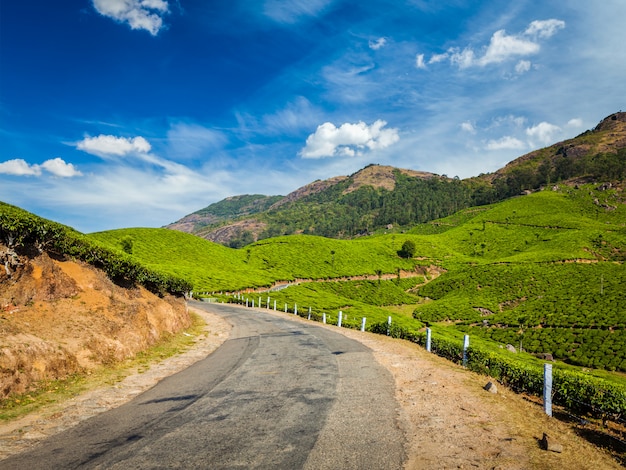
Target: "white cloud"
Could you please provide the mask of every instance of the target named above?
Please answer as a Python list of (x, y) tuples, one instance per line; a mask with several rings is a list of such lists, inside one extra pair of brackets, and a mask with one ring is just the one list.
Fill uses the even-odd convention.
[(0, 163), (0, 174), (5, 174), (19, 176), (36, 176), (41, 174), (41, 169), (39, 165), (29, 165), (25, 160), (21, 159), (13, 159)]
[[(456, 47), (449, 48), (444, 54), (434, 54), (428, 61), (429, 65), (447, 60), (461, 69), (477, 66), (483, 67), (495, 63), (501, 63), (514, 57), (527, 56), (537, 54), (541, 47), (537, 39), (549, 38), (565, 27), (565, 22), (560, 20), (551, 19), (532, 21), (523, 33), (512, 35), (508, 35), (503, 28), (495, 32), (492, 36), (482, 55), (475, 52), (473, 48), (469, 46), (463, 49)], [(516, 72), (523, 73), (529, 70), (531, 65), (530, 61), (522, 60), (517, 63)]]
[(524, 143), (520, 140), (514, 137), (510, 136), (505, 136), (500, 139), (496, 140), (489, 140), (487, 143), (485, 148), (488, 150), (521, 150), (526, 147)]
[(520, 60), (515, 67), (515, 71), (519, 74), (525, 73), (529, 71), (531, 67), (531, 62), (526, 60)]
[(536, 20), (530, 23), (524, 34), (531, 36), (536, 36), (542, 38), (548, 38), (552, 36), (565, 27), (565, 22), (561, 20), (553, 19), (547, 20)]
[(476, 131), (474, 126), (470, 121), (466, 121), (460, 124), (462, 130), (470, 133), (475, 134)]
[(570, 120), (569, 120), (567, 124), (567, 127), (570, 127), (579, 128), (583, 126), (583, 122), (582, 119), (578, 118), (574, 118)]
[(431, 64), (438, 63), (447, 60), (449, 57), (449, 53), (445, 52), (447, 53), (437, 54), (433, 54), (427, 63)]
[(147, 153), (151, 150), (151, 146), (147, 140), (140, 136), (132, 138), (117, 137), (110, 135), (100, 135), (96, 137), (88, 137), (77, 143), (76, 147), (84, 152), (104, 158), (113, 156), (119, 157), (135, 153)]
[(424, 59), (424, 54), (419, 54), (417, 55), (416, 56), (416, 67), (419, 69), (425, 69), (426, 67), (426, 65)]
[(561, 130), (558, 126), (546, 122), (542, 122), (537, 125), (526, 129), (526, 133), (531, 140), (531, 145), (536, 141), (542, 144), (548, 144), (553, 143), (554, 138), (553, 136)]
[(82, 173), (76, 169), (74, 165), (70, 163), (66, 163), (63, 159), (56, 157), (58, 158), (47, 160), (40, 166), (47, 171), (55, 176), (60, 177), (67, 177), (82, 176)]
[(345, 123), (338, 127), (329, 122), (324, 123), (319, 126), (314, 134), (309, 135), (306, 141), (306, 145), (299, 154), (304, 158), (317, 158), (341, 156), (354, 156), (361, 155), (363, 150), (367, 149), (371, 150), (382, 149), (396, 143), (399, 139), (398, 131), (394, 128), (383, 129), (387, 123), (382, 120), (378, 120), (369, 126), (361, 121), (355, 124), (351, 123)]
[(15, 159), (0, 163), (0, 174), (5, 174), (17, 176), (40, 176), (43, 169), (55, 176), (60, 177), (69, 177), (80, 176), (83, 174), (75, 168), (73, 164), (67, 163), (59, 157), (45, 161), (42, 165), (34, 164), (30, 164), (22, 159)]
[(494, 33), (485, 53), (476, 63), (482, 66), (494, 63), (499, 63), (513, 56), (525, 56), (537, 53), (540, 48), (539, 44), (522, 38), (517, 36), (506, 35), (505, 30), (499, 30)]
[(460, 52), (458, 48), (453, 48), (448, 51), (451, 63), (457, 66), (462, 69), (472, 66), (475, 62), (475, 55), (473, 49), (467, 48)]
[(369, 43), (369, 47), (374, 50), (378, 50), (385, 46), (387, 41), (386, 37), (382, 37), (375, 40), (370, 40)]
[(111, 18), (121, 23), (127, 23), (133, 29), (142, 29), (147, 31), (155, 37), (163, 26), (163, 21), (162, 16), (169, 12), (169, 6), (167, 0), (93, 0), (93, 7), (102, 15)]

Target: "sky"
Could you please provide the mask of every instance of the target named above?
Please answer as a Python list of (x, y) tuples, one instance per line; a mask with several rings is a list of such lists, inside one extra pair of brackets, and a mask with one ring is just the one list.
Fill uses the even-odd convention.
[(543, 0), (361, 0), (34, 0), (0, 2), (0, 200), (87, 233), (125, 227), (161, 227), (229, 196), (241, 194), (284, 195), (315, 180), (351, 174), (372, 163), (465, 178), (495, 171), (519, 156), (594, 128), (604, 117), (626, 108), (626, 1), (620, 0), (547, 2)]

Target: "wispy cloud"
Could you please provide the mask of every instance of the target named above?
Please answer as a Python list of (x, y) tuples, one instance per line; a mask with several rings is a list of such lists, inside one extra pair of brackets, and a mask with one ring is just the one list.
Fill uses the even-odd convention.
[(514, 137), (510, 136), (505, 136), (497, 140), (489, 140), (485, 147), (488, 150), (521, 150), (526, 148), (526, 144), (520, 140)]
[(395, 143), (399, 140), (398, 130), (394, 128), (383, 129), (388, 124), (382, 120), (378, 120), (369, 126), (361, 121), (357, 123), (345, 123), (338, 127), (329, 122), (321, 124), (314, 133), (307, 138), (305, 147), (301, 150), (300, 155), (304, 158), (319, 158), (345, 156), (350, 157), (362, 155), (365, 150), (383, 149)]
[(382, 48), (386, 45), (387, 41), (386, 37), (381, 37), (374, 40), (370, 40), (368, 43), (370, 49), (374, 50), (378, 50)]
[(310, 128), (315, 123), (320, 121), (319, 117), (322, 112), (308, 100), (304, 97), (300, 96), (290, 102), (283, 108), (273, 113), (264, 115), (262, 118), (263, 127), (262, 131), (270, 135), (280, 134), (287, 135), (296, 135), (304, 129)]
[(466, 121), (460, 124), (461, 129), (471, 134), (475, 134), (476, 132), (476, 130), (473, 123), (469, 121)]
[(426, 66), (424, 58), (424, 54), (417, 54), (415, 64), (418, 69), (424, 69), (427, 67)]
[(335, 0), (293, 0), (286, 2), (283, 0), (266, 0), (263, 6), (263, 11), (265, 15), (277, 22), (291, 24), (296, 23), (308, 17), (315, 17), (322, 13)]
[(515, 70), (518, 74), (522, 74), (528, 72), (531, 68), (531, 62), (527, 60), (521, 60), (515, 65)]
[(167, 0), (93, 0), (93, 5), (97, 12), (118, 22), (122, 23), (126, 23), (134, 30), (146, 30), (155, 37), (163, 27), (163, 16), (169, 12), (169, 6)]
[[(538, 53), (541, 48), (539, 40), (549, 38), (565, 27), (565, 21), (554, 19), (532, 21), (522, 33), (509, 35), (504, 29), (496, 31), (492, 36), (489, 43), (477, 52), (472, 46), (466, 46), (465, 48), (451, 47), (446, 52), (432, 55), (428, 61), (423, 63), (434, 64), (447, 61), (461, 69), (472, 67), (483, 67), (493, 64), (501, 63), (513, 58), (530, 56)], [(528, 60), (518, 61), (516, 71), (521, 74), (530, 70), (531, 64)]]
[(186, 160), (201, 157), (206, 157), (208, 153), (219, 149), (228, 142), (227, 136), (221, 131), (205, 127), (199, 124), (178, 122), (172, 125), (167, 133), (168, 151), (168, 156)]

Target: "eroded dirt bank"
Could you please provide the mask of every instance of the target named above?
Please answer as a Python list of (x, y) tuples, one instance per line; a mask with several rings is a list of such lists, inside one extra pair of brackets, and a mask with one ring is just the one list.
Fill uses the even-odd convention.
[(128, 358), (152, 345), (165, 335), (177, 332), (189, 326), (191, 322), (184, 300), (171, 297), (160, 298), (140, 287), (127, 289), (117, 286), (102, 272), (84, 263), (51, 259), (47, 254), (23, 255), (7, 254), (11, 251), (0, 244), (0, 254), (4, 259), (0, 272), (0, 398), (31, 391), (38, 381), (60, 379), (77, 372), (85, 372), (104, 364), (110, 364)]

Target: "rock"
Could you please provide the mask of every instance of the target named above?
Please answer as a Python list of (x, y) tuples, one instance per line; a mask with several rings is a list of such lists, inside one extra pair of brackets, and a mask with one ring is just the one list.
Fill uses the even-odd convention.
[(549, 451), (559, 453), (563, 453), (563, 446), (552, 438), (547, 434), (543, 432), (543, 437), (541, 441), (541, 445), (543, 449)]
[(487, 391), (494, 394), (497, 394), (497, 387), (493, 382), (489, 382), (482, 388)]
[(517, 352), (516, 348), (512, 345), (511, 344), (507, 344), (506, 347), (507, 350), (514, 353), (518, 353)]

